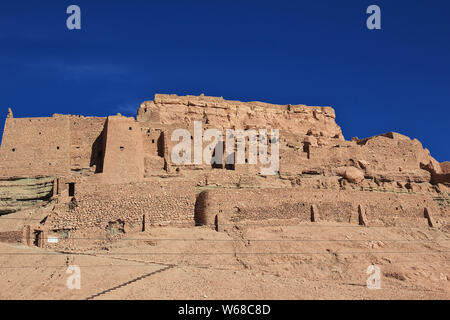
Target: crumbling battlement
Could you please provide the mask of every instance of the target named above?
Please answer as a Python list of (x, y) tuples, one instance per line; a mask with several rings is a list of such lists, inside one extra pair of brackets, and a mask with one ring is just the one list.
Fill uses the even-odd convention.
[(137, 114), (137, 120), (141, 122), (148, 122), (163, 124), (180, 124), (191, 125), (193, 121), (198, 120), (211, 127), (220, 129), (227, 128), (239, 128), (243, 129), (256, 128), (273, 128), (293, 133), (306, 135), (313, 132), (323, 137), (343, 140), (341, 129), (335, 122), (335, 111), (330, 107), (311, 107), (304, 105), (278, 105), (259, 102), (245, 102), (225, 100), (221, 97), (191, 96), (180, 97), (176, 95), (164, 95), (156, 94), (154, 101), (142, 102)]

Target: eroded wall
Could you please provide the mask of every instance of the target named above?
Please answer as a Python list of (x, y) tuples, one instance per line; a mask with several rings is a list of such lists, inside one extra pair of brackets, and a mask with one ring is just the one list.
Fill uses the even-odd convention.
[(106, 118), (95, 117), (69, 116), (70, 126), (70, 166), (73, 171), (86, 169), (95, 166), (95, 172), (102, 172), (103, 158), (104, 154), (104, 139), (103, 134)]
[[(58, 178), (58, 203), (45, 224), (38, 227), (53, 232), (73, 232), (89, 228), (105, 231), (116, 230), (139, 230), (145, 224), (192, 224), (196, 221), (208, 225), (214, 224), (217, 216), (221, 214), (232, 222), (244, 220), (296, 219), (307, 221), (310, 217), (310, 206), (315, 204), (324, 220), (343, 222), (352, 220), (359, 204), (366, 206), (369, 223), (390, 225), (402, 222), (424, 224), (423, 211), (425, 206), (438, 217), (448, 217), (450, 181), (448, 163), (439, 164), (419, 141), (396, 133), (388, 133), (364, 139), (344, 140), (332, 108), (268, 104), (260, 102), (227, 101), (220, 97), (156, 95), (154, 101), (144, 102), (138, 110), (137, 119), (117, 115), (104, 118), (58, 115), (48, 118), (12, 119), (12, 113), (7, 117), (0, 155), (0, 177), (22, 177), (49, 176)], [(274, 176), (261, 176), (257, 166), (248, 164), (222, 165), (203, 164), (178, 165), (171, 162), (171, 151), (178, 141), (170, 141), (174, 129), (185, 128), (193, 135), (194, 120), (202, 120), (203, 129), (254, 129), (264, 128), (280, 130), (280, 168)], [(195, 191), (208, 189), (195, 200)], [(74, 194), (70, 194), (70, 186), (76, 188)], [(202, 151), (209, 143), (203, 142)]]
[(103, 143), (102, 134), (106, 118), (65, 115), (56, 114), (48, 118), (14, 118), (10, 117), (6, 119), (2, 143), (0, 151), (0, 176), (7, 177), (19, 176), (26, 177), (45, 175), (68, 176), (73, 171), (77, 171), (96, 166), (101, 173), (103, 157)]
[(197, 199), (195, 219), (198, 223), (211, 226), (216, 225), (217, 215), (221, 215), (222, 223), (229, 224), (244, 221), (266, 221), (270, 224), (270, 219), (280, 220), (295, 219), (305, 222), (311, 221), (311, 205), (317, 205), (320, 221), (358, 223), (358, 206), (361, 205), (366, 209), (367, 223), (372, 226), (388, 226), (405, 225), (426, 226), (428, 223), (424, 216), (424, 210), (426, 206), (433, 215), (434, 219), (441, 220), (445, 223), (449, 211), (427, 195), (389, 192), (368, 192), (344, 190), (310, 190), (298, 188), (279, 189), (230, 189), (208, 190), (202, 192)]
[(141, 127), (131, 118), (120, 116), (110, 116), (107, 121), (105, 130), (106, 134), (105, 141), (105, 152), (103, 164), (103, 176), (111, 182), (134, 181), (139, 181), (143, 179), (144, 175), (144, 152), (142, 140), (142, 134)]
[(148, 226), (162, 224), (187, 225), (194, 225), (194, 219), (195, 194), (192, 182), (180, 181), (161, 181), (156, 180), (144, 182), (119, 184), (107, 184), (103, 183), (93, 184), (87, 183), (77, 185), (77, 193), (74, 201), (65, 206), (60, 208), (58, 214), (52, 215), (48, 220), (47, 227), (52, 230), (65, 229), (74, 229), (94, 227), (104, 230), (108, 227), (108, 223), (120, 220), (125, 222), (127, 230), (141, 230), (144, 218)]
[(221, 97), (195, 96), (184, 96), (156, 94), (154, 100), (145, 102), (140, 106), (137, 116), (137, 121), (165, 124), (184, 124), (189, 126), (196, 120), (201, 120), (204, 124), (217, 128), (237, 128), (241, 129), (256, 128), (264, 128), (283, 129), (292, 133), (305, 134), (313, 132), (325, 137), (343, 140), (341, 129), (335, 122), (335, 111), (330, 107), (313, 107), (302, 105), (278, 105), (259, 102), (245, 102), (225, 100)]
[(65, 117), (54, 116), (50, 118), (7, 118), (5, 124), (0, 154), (0, 175), (4, 177), (50, 175), (67, 175), (70, 171), (70, 128), (69, 119)]

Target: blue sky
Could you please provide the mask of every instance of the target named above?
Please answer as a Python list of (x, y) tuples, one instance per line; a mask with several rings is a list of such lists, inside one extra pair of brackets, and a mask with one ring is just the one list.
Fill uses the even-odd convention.
[[(434, 0), (381, 0), (252, 1), (176, 0), (150, 1), (55, 0), (54, 1), (1, 1), (0, 8), (0, 101), (1, 129), (9, 106), (13, 109), (14, 117), (47, 116), (57, 113), (104, 116), (118, 113), (134, 116), (141, 101), (153, 99), (154, 93), (167, 93), (221, 96), (227, 99), (250, 101), (255, 100), (283, 104), (329, 105), (335, 108), (338, 122), (346, 139), (366, 137), (390, 131), (394, 131), (419, 139), (438, 161), (450, 160), (449, 136), (450, 100), (450, 2)], [(381, 6), (382, 30), (369, 31), (366, 27), (366, 8), (373, 3)], [(73, 3), (81, 7), (82, 30), (69, 31), (66, 27), (66, 8)]]

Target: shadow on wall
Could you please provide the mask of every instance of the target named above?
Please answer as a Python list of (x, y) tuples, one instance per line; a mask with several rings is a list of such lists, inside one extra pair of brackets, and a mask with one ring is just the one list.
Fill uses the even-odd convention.
[(158, 156), (160, 157), (164, 157), (164, 135), (162, 134), (161, 133), (157, 141), (157, 148)]
[(92, 146), (92, 150), (91, 155), (90, 164), (91, 168), (94, 164), (96, 167), (95, 173), (102, 173), (103, 171), (104, 149), (105, 141), (105, 129), (103, 129), (103, 130), (99, 136), (97, 137)]
[(195, 204), (194, 215), (195, 225), (198, 226), (204, 225), (208, 224), (207, 210), (208, 204), (207, 202), (208, 198), (208, 194), (206, 191), (202, 191), (197, 197)]

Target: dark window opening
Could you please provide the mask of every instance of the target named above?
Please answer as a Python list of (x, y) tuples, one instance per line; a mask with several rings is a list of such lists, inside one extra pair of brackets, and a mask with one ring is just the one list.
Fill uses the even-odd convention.
[(212, 168), (215, 169), (223, 169), (223, 164), (221, 163), (215, 163), (215, 162), (211, 164)]
[(70, 183), (68, 184), (69, 186), (69, 196), (72, 197), (74, 196), (75, 192), (75, 183)]
[(205, 114), (204, 112), (203, 119), (206, 124), (209, 124), (209, 120), (207, 114), (206, 116), (206, 112)]
[(307, 155), (307, 159), (310, 159), (310, 143), (305, 142), (303, 146), (303, 153), (304, 151)]
[(123, 145), (122, 147), (121, 145), (120, 150), (123, 151), (124, 149)]
[(155, 140), (153, 138), (152, 141), (153, 145), (155, 142)]
[(61, 148), (58, 146), (55, 148), (58, 150)]
[(103, 172), (103, 153), (104, 145), (106, 138), (105, 139), (106, 134), (104, 133), (105, 129), (104, 129), (95, 140), (90, 147), (90, 152), (91, 150), (89, 165), (91, 167), (95, 167), (95, 173), (99, 173)]
[(158, 156), (163, 157), (164, 157), (164, 137), (161, 133), (157, 141), (157, 148)]
[(233, 154), (229, 154), (226, 158), (226, 162), (225, 167), (226, 170), (235, 170), (235, 153), (231, 153)]
[(41, 232), (43, 231), (35, 230), (33, 234), (34, 236), (33, 240), (33, 244), (36, 246), (39, 246)]
[(225, 167), (226, 170), (235, 170), (235, 164), (226, 164)]
[(132, 130), (132, 127), (129, 127), (129, 130)]
[(15, 152), (17, 150), (14, 148), (13, 147), (12, 152)]
[[(211, 167), (214, 169), (223, 169), (223, 161), (222, 159), (217, 159), (215, 158), (216, 154), (216, 150), (217, 144), (214, 148), (211, 159)], [(218, 160), (219, 162), (220, 163), (215, 162)]]

